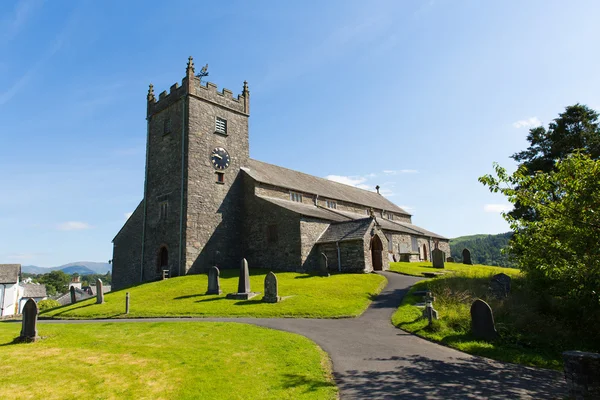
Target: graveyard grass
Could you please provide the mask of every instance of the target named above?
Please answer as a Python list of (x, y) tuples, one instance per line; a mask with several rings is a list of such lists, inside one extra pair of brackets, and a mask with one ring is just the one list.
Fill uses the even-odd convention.
[[(433, 341), (438, 342), (468, 353), (503, 361), (551, 369), (562, 369), (561, 353), (566, 350), (578, 349), (591, 351), (598, 350), (592, 335), (588, 335), (572, 325), (569, 321), (562, 320), (552, 313), (544, 312), (544, 300), (531, 295), (524, 280), (518, 270), (513, 269), (466, 265), (464, 270), (420, 282), (413, 286), (392, 318), (393, 324), (404, 330)], [(491, 342), (477, 340), (470, 333), (470, 306), (477, 297), (485, 301), (492, 307), (496, 328), (501, 337)], [(501, 271), (512, 277), (511, 294), (505, 299), (497, 299), (489, 294), (488, 288), (491, 277)], [(440, 315), (430, 328), (426, 319), (422, 317), (423, 307), (418, 307), (414, 304), (424, 301), (422, 297), (413, 295), (414, 291), (430, 289), (436, 298), (433, 305)]]
[(472, 272), (477, 271), (477, 273), (486, 274), (497, 274), (503, 272), (509, 275), (518, 274), (520, 270), (509, 268), (481, 265), (467, 265), (460, 263), (455, 263), (445, 262), (445, 268), (443, 269), (433, 268), (431, 262), (423, 261), (425, 262), (390, 262), (390, 270), (401, 274), (421, 277), (423, 273), (434, 272), (445, 274), (448, 274), (462, 272)]
[[(239, 270), (221, 270), (221, 295), (206, 295), (208, 280), (207, 274), (192, 275), (143, 284), (126, 289), (105, 294), (105, 304), (95, 304), (95, 297), (87, 300), (42, 312), (39, 317), (47, 317), (69, 319), (124, 318), (163, 317), (288, 317), (333, 318), (355, 317), (365, 311), (374, 296), (380, 292), (388, 281), (384, 277), (376, 274), (333, 274), (329, 277), (325, 277), (291, 272), (276, 272), (279, 288), (279, 296), (284, 297), (281, 302), (272, 304), (262, 302), (263, 293), (249, 300), (233, 300), (224, 298), (227, 293), (237, 292)], [(268, 270), (250, 269), (251, 290), (255, 292), (264, 292), (264, 280)], [(130, 292), (130, 314), (125, 314), (125, 300), (126, 292)]]
[(65, 325), (38, 323), (38, 333), (43, 339), (34, 343), (11, 343), (19, 335), (21, 323), (0, 323), (0, 398), (56, 399), (77, 398), (112, 399), (130, 398), (163, 399), (239, 399), (243, 398), (270, 399), (336, 399), (338, 390), (333, 382), (330, 359), (315, 343), (299, 335), (245, 324), (206, 322), (170, 322), (154, 323), (147, 322), (134, 324), (118, 323), (88, 323)]

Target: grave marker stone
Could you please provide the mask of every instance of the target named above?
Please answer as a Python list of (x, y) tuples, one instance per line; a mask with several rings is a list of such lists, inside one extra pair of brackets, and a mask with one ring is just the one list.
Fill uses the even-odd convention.
[(498, 337), (498, 334), (495, 328), (492, 310), (490, 306), (482, 300), (478, 299), (473, 302), (470, 310), (471, 318), (471, 331), (476, 338), (490, 341)]
[(255, 293), (250, 291), (250, 284), (249, 275), (248, 264), (246, 259), (242, 259), (240, 268), (240, 272), (238, 286), (238, 293), (231, 293), (227, 294), (226, 298), (231, 299), (243, 300), (247, 300), (252, 298), (260, 293)]
[(22, 327), (18, 341), (33, 342), (39, 340), (37, 333), (37, 329), (38, 307), (36, 302), (32, 299), (28, 299), (23, 309), (23, 314)]
[(447, 257), (446, 261), (452, 263), (456, 262), (455, 261), (453, 257)]
[(104, 302), (103, 284), (101, 280), (102, 279), (97, 279), (96, 282), (96, 293), (97, 299), (96, 304), (103, 304)]
[(272, 272), (269, 272), (266, 276), (264, 282), (264, 296), (262, 301), (268, 303), (276, 303), (282, 300), (278, 295), (278, 284), (276, 275)]
[(494, 275), (491, 280), (490, 285), (490, 290), (493, 296), (499, 299), (508, 297), (511, 289), (511, 277), (503, 273), (499, 273), (501, 274)]
[(219, 269), (215, 266), (214, 266), (209, 269), (208, 274), (208, 288), (206, 294), (209, 295), (213, 294), (217, 294), (217, 295), (222, 293), (220, 286), (220, 273)]
[(128, 292), (126, 292), (125, 313), (125, 314), (129, 314), (130, 304), (130, 293)]
[(70, 290), (70, 296), (71, 304), (74, 304), (76, 301), (76, 297), (75, 290), (74, 286), (70, 286), (69, 292)]
[(462, 252), (463, 264), (472, 265), (471, 252), (467, 249), (465, 248)]
[(328, 269), (328, 259), (325, 253), (322, 252), (319, 261), (320, 275), (323, 276), (329, 277), (330, 275)]
[(444, 268), (444, 261), (445, 255), (443, 251), (437, 248), (435, 248), (432, 252), (432, 263), (434, 268)]

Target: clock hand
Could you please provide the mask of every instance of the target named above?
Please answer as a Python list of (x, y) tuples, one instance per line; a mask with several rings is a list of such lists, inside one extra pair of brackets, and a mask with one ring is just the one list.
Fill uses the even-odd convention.
[(215, 154), (212, 156), (219, 158), (217, 159), (222, 159), (222, 156), (218, 155), (220, 154)]

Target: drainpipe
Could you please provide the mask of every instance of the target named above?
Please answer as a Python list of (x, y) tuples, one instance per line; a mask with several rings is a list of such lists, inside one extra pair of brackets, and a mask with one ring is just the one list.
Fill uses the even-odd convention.
[(432, 263), (433, 262), (432, 255), (432, 237), (430, 237), (429, 240), (429, 249), (430, 255), (429, 259)]
[(4, 301), (6, 294), (6, 284), (2, 284), (3, 288), (2, 293), (2, 301), (0, 311), (0, 317), (3, 317), (4, 315)]
[(181, 141), (181, 179), (180, 202), (180, 223), (179, 246), (179, 264), (178, 269), (179, 271), (178, 275), (182, 276), (181, 270), (182, 264), (182, 250), (183, 242), (182, 244), (183, 234), (183, 224), (184, 202), (184, 192), (185, 154), (185, 99), (187, 99), (183, 95), (182, 100), (182, 118)]
[(336, 242), (337, 249), (338, 267), (338, 271), (341, 272), (341, 254), (339, 244), (339, 242)]

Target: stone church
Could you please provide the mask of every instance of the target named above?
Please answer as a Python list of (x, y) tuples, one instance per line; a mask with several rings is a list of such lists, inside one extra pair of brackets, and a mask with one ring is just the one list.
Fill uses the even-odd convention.
[(410, 214), (379, 194), (252, 159), (249, 155), (249, 137), (250, 93), (245, 81), (241, 94), (236, 97), (228, 90), (217, 91), (217, 86), (211, 83), (203, 84), (196, 73), (191, 56), (181, 85), (176, 83), (156, 97), (151, 84), (147, 97), (147, 138), (144, 198), (113, 240), (113, 288), (117, 289), (141, 282), (155, 280), (162, 276), (164, 269), (171, 276), (200, 273), (215, 265), (221, 268), (236, 268), (244, 256), (251, 267), (290, 271), (312, 271), (327, 267), (330, 271), (363, 272), (388, 269), (392, 260), (417, 261), (430, 259), (431, 250), (437, 246), (449, 257), (450, 252), (448, 239), (412, 224)]

